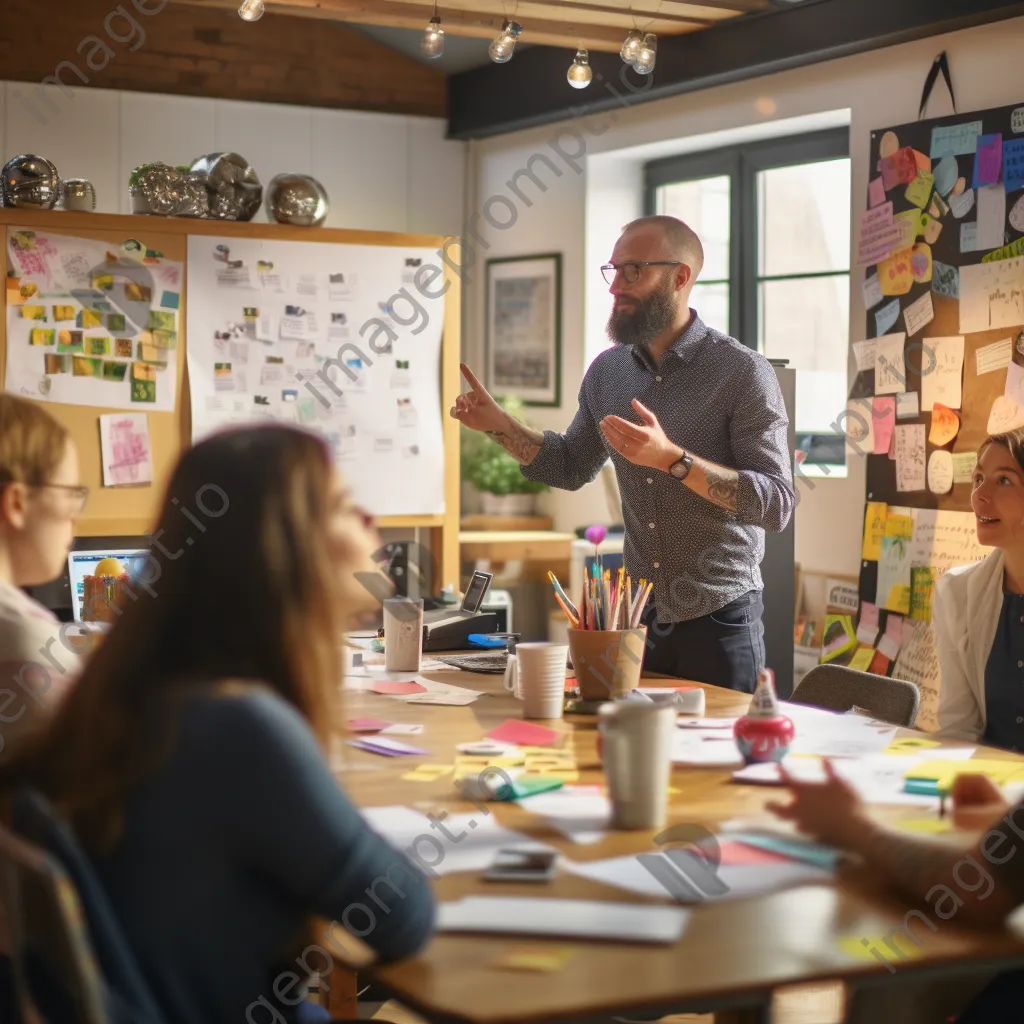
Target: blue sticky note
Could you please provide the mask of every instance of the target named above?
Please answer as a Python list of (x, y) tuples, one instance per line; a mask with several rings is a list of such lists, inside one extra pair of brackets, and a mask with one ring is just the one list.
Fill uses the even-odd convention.
[(1004, 140), (1002, 158), (1005, 189), (1008, 193), (1024, 188), (1024, 139)]
[(999, 182), (1002, 163), (1002, 134), (993, 134), (978, 136), (973, 175), (973, 187), (977, 189), (982, 186)]
[(959, 169), (957, 159), (952, 156), (945, 156), (933, 167), (935, 190), (944, 197), (948, 195), (954, 187), (959, 176)]
[(956, 125), (933, 128), (931, 140), (930, 156), (933, 160), (948, 156), (956, 156), (976, 153), (978, 138), (982, 134), (983, 126), (982, 121), (975, 121)]
[(835, 848), (822, 844), (784, 836), (758, 833), (728, 833), (728, 838), (814, 866), (826, 869), (833, 869), (838, 859), (839, 853)]
[(161, 300), (161, 306), (170, 309), (179, 309), (179, 293), (172, 291), (164, 291)]
[(936, 294), (950, 297), (959, 300), (959, 271), (957, 267), (948, 265), (937, 261), (933, 261), (932, 276), (932, 291)]
[(899, 299), (896, 298), (880, 308), (875, 314), (876, 326), (876, 334), (879, 336), (886, 334), (896, 322), (900, 314), (900, 306)]

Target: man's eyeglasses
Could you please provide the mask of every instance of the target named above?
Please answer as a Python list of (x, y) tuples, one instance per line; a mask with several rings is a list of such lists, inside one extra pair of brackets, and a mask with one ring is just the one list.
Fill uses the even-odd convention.
[(89, 497), (90, 491), (88, 486), (80, 485), (41, 484), (33, 486), (40, 489), (44, 488), (61, 490), (67, 493), (73, 504), (73, 515), (77, 516), (83, 511)]
[(675, 266), (682, 265), (682, 261), (644, 261), (642, 262), (629, 262), (621, 264), (607, 264), (600, 268), (603, 276), (607, 284), (613, 284), (617, 273), (621, 271), (626, 284), (633, 284), (638, 281), (643, 267), (654, 266)]

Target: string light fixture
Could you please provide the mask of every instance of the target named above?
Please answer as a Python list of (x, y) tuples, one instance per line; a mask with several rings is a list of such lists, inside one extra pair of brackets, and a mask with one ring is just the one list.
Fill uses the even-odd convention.
[(516, 22), (505, 19), (500, 33), (491, 43), (488, 50), (490, 59), (496, 63), (504, 63), (510, 60), (517, 40), (522, 31), (522, 25)]
[(578, 48), (574, 60), (567, 72), (567, 81), (574, 89), (582, 89), (587, 87), (591, 82), (593, 75), (592, 69), (589, 65), (589, 57), (588, 50), (584, 48)]
[(646, 75), (653, 72), (656, 61), (657, 39), (656, 34), (648, 33), (644, 36), (642, 45), (636, 57), (632, 62), (633, 69), (640, 75)]
[(632, 65), (637, 57), (643, 45), (644, 38), (643, 34), (637, 29), (633, 29), (627, 35), (620, 50), (620, 56), (625, 63)]
[(425, 30), (420, 45), (421, 50), (428, 58), (436, 58), (442, 55), (444, 48), (444, 31), (435, 1), (432, 16)]
[(263, 0), (243, 0), (238, 10), (239, 17), (248, 22), (254, 22), (260, 19), (265, 12), (265, 8)]

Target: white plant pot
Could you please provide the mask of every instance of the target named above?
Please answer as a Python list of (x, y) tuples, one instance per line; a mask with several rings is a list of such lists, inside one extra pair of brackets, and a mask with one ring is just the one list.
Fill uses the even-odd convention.
[(506, 516), (534, 515), (536, 505), (536, 495), (532, 493), (519, 493), (504, 495), (496, 495), (486, 492), (482, 492), (482, 505), (484, 514)]

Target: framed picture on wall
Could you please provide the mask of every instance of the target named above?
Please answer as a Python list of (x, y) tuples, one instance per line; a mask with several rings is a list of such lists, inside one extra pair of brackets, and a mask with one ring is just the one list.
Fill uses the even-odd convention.
[(515, 395), (528, 405), (559, 406), (561, 402), (560, 387), (561, 329), (561, 253), (530, 256), (488, 259), (486, 268), (485, 337), (486, 387), (495, 396)]

